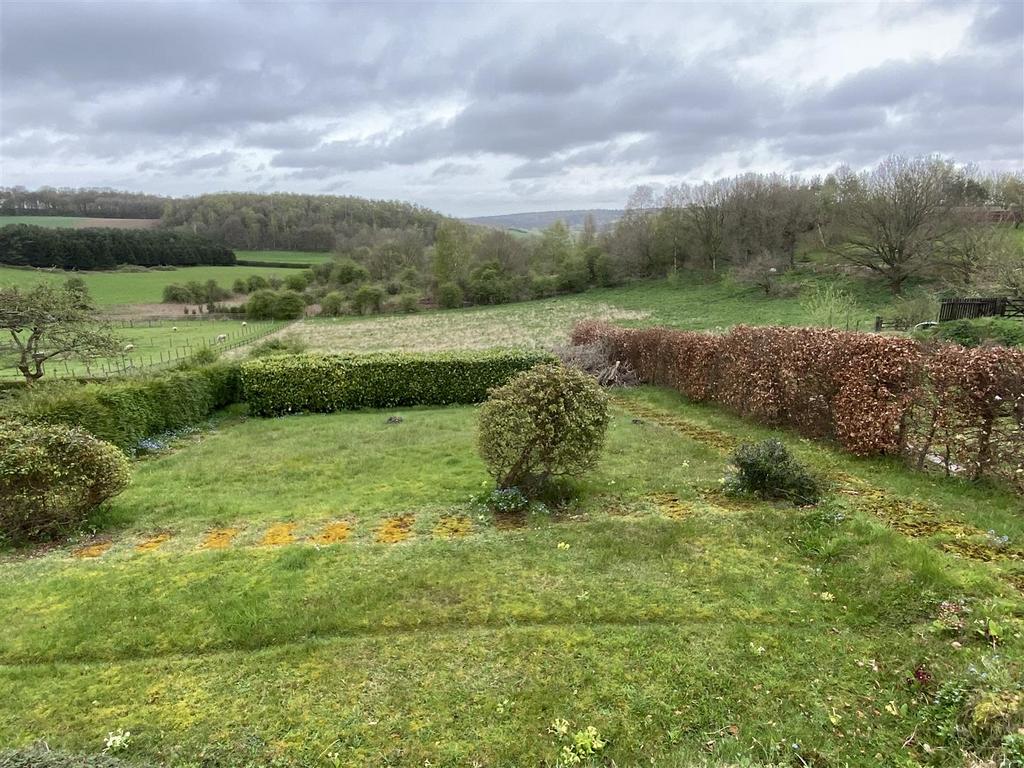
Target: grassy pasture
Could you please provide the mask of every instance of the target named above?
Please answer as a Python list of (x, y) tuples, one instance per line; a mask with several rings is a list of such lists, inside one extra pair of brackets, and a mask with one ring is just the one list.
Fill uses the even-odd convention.
[(269, 279), (272, 274), (283, 278), (295, 271), (285, 268), (210, 266), (184, 267), (171, 270), (154, 270), (143, 272), (75, 272), (25, 269), (0, 266), (0, 285), (31, 286), (41, 282), (61, 284), (72, 276), (83, 278), (96, 304), (102, 306), (141, 304), (155, 304), (161, 302), (163, 290), (167, 285), (192, 281), (205, 282), (212, 279), (228, 289), (235, 280), (257, 274)]
[[(87, 363), (77, 360), (51, 361), (47, 364), (47, 377), (102, 375), (104, 368), (143, 370), (182, 359), (205, 347), (216, 350), (229, 348), (249, 340), (256, 340), (283, 326), (282, 322), (248, 322), (244, 327), (241, 320), (191, 320), (183, 318), (176, 320), (144, 321), (115, 321), (111, 324), (121, 345), (133, 344), (135, 349), (108, 358), (91, 360)], [(21, 378), (20, 373), (13, 367), (13, 357), (5, 356), (0, 346), (0, 378)], [(215, 341), (221, 333), (229, 337), (224, 343)]]
[(939, 600), (966, 598), (975, 618), (996, 619), (1007, 627), (998, 654), (1005, 664), (1023, 654), (1020, 596), (1005, 579), (1024, 570), (1016, 561), (975, 562), (942, 551), (948, 533), (911, 538), (886, 525), (875, 508), (910, 496), (934, 515), (1017, 537), (1024, 533), (1020, 499), (906, 471), (884, 462), (858, 460), (783, 434), (795, 451), (835, 482), (835, 494), (816, 510), (729, 500), (716, 491), (730, 443), (771, 433), (660, 391), (641, 388), (619, 395), (603, 461), (583, 483), (581, 505), (552, 519), (538, 515), (507, 531), (476, 512), (466, 499), (488, 482), (474, 449), (475, 408), (409, 409), (400, 424), (386, 424), (387, 411), (256, 420), (227, 414), (211, 430), (179, 442), (172, 452), (137, 462), (134, 484), (94, 521), (104, 534), (90, 551), (65, 546), (37, 557), (0, 557), (0, 744), (23, 744), (42, 737), (53, 747), (98, 752), (108, 731), (124, 728), (134, 735), (129, 757), (167, 760), (173, 766), (555, 766), (563, 743), (556, 721), (567, 720), (570, 735), (592, 725), (609, 741), (596, 764), (682, 766), (786, 764), (876, 766), (931, 750), (928, 765), (963, 766), (962, 754), (934, 741), (918, 693), (905, 680), (922, 664), (939, 682), (986, 664), (994, 649), (968, 635), (958, 651), (931, 624)]

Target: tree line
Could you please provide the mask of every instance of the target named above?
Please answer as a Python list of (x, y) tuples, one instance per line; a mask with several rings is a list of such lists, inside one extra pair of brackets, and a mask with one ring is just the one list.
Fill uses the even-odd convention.
[(165, 230), (83, 229), (48, 228), (19, 224), (0, 228), (0, 263), (16, 266), (86, 270), (112, 269), (122, 265), (153, 266), (233, 265), (236, 257), (232, 251), (208, 239), (192, 234)]
[(105, 189), (44, 187), (36, 190), (29, 190), (20, 186), (0, 187), (0, 215), (19, 215), (60, 216), (139, 219), (157, 219), (161, 217), (165, 205), (169, 198), (154, 195)]

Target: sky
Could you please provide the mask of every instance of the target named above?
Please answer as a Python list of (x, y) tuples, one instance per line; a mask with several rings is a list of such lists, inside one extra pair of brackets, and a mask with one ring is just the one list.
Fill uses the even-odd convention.
[(1024, 169), (1024, 2), (839, 3), (511, 4), (309, 4), (254, 2), (2, 2), (0, 6), (0, 186), (96, 186), (172, 195), (232, 190), (320, 193), (407, 200), (457, 216), (578, 208), (620, 208), (636, 184), (666, 185), (755, 171), (820, 175), (842, 163), (862, 169), (890, 154), (941, 154), (991, 170)]

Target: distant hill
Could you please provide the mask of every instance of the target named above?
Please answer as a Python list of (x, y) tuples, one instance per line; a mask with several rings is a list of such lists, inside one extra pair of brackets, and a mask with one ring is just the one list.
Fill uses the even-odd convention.
[(603, 229), (613, 224), (622, 217), (624, 211), (613, 209), (592, 209), (590, 210), (566, 210), (531, 212), (467, 218), (463, 220), (470, 223), (499, 229), (527, 231), (544, 229), (560, 219), (572, 230), (581, 230), (588, 214), (593, 216), (599, 230)]

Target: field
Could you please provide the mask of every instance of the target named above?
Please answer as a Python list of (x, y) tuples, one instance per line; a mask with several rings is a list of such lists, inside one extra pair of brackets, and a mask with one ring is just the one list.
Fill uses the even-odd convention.
[(294, 272), (288, 268), (212, 266), (187, 267), (170, 270), (153, 270), (145, 272), (73, 272), (25, 269), (0, 266), (0, 285), (11, 285), (26, 287), (42, 282), (61, 284), (73, 275), (82, 278), (95, 302), (101, 307), (135, 304), (153, 304), (161, 302), (164, 288), (170, 284), (196, 281), (204, 283), (212, 279), (228, 289), (236, 279), (258, 274), (268, 278), (273, 275), (284, 277)]
[[(826, 319), (815, 316), (802, 296), (765, 298), (757, 293), (728, 283), (684, 284), (659, 281), (591, 291), (585, 294), (507, 305), (368, 318), (305, 319), (277, 334), (302, 340), (311, 351), (442, 350), (446, 349), (504, 347), (548, 348), (565, 343), (574, 324), (584, 319), (604, 319), (628, 326), (664, 325), (687, 329), (723, 329), (740, 323), (794, 325), (823, 324)], [(861, 288), (858, 307), (850, 314), (833, 317), (836, 327), (867, 330), (873, 326), (874, 316), (892, 299)], [(828, 285), (825, 279), (813, 285)]]
[(236, 250), (235, 253), (238, 260), (275, 262), (288, 263), (306, 263), (313, 264), (325, 262), (332, 258), (333, 253), (323, 252), (281, 251), (252, 251)]
[(159, 219), (127, 219), (79, 217), (45, 216), (0, 216), (0, 227), (13, 224), (25, 224), (50, 228), (112, 228), (145, 229), (157, 227)]
[[(619, 395), (604, 461), (583, 483), (577, 508), (499, 525), (467, 501), (489, 483), (474, 450), (475, 408), (409, 409), (395, 425), (381, 412), (259, 420), (231, 413), (167, 453), (138, 462), (134, 484), (95, 521), (104, 535), (33, 557), (1, 560), (0, 743), (25, 744), (42, 737), (51, 747), (98, 752), (107, 733), (122, 728), (133, 734), (129, 756), (191, 766), (552, 765), (571, 735), (592, 725), (607, 742), (594, 765), (879, 765), (918, 753), (932, 733), (921, 695), (906, 680), (923, 667), (938, 681), (964, 678), (970, 665), (987, 671), (991, 686), (1023, 652), (1020, 595), (1007, 580), (1022, 570), (1013, 560), (973, 561), (942, 550), (957, 539), (945, 533), (911, 538), (894, 529), (892, 517), (912, 495), (916, 514), (944, 518), (1016, 538), (1024, 534), (1021, 501), (997, 492), (911, 474), (882, 462), (856, 460), (784, 435), (791, 447), (836, 484), (834, 497), (816, 510), (730, 500), (717, 490), (729, 445), (770, 433), (649, 388)], [(968, 635), (957, 650), (932, 624), (939, 600), (969, 600), (973, 618), (1005, 626), (999, 651)], [(963, 765), (960, 754), (937, 747), (930, 765)]]
[[(248, 322), (244, 327), (241, 320), (222, 320), (190, 319), (182, 318), (173, 320), (115, 321), (111, 323), (117, 338), (122, 346), (130, 344), (135, 348), (109, 358), (91, 360), (88, 364), (79, 360), (53, 361), (47, 364), (47, 376), (61, 378), (72, 376), (100, 376), (128, 369), (145, 370), (168, 365), (186, 358), (196, 351), (208, 347), (215, 350), (225, 350), (260, 339), (283, 325), (279, 322)], [(20, 374), (4, 355), (4, 344), (0, 342), (0, 378), (19, 378)], [(223, 334), (229, 338), (219, 343), (216, 338)]]

